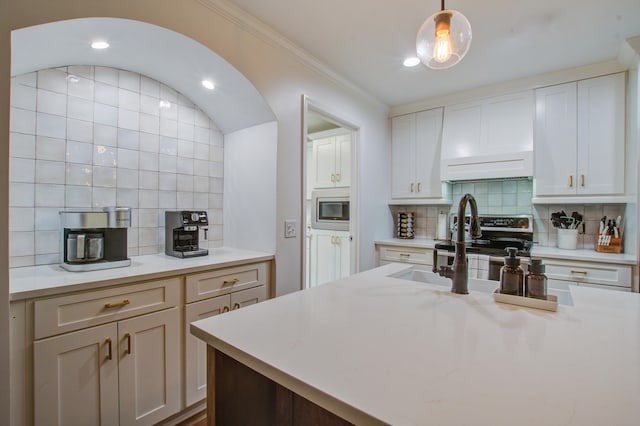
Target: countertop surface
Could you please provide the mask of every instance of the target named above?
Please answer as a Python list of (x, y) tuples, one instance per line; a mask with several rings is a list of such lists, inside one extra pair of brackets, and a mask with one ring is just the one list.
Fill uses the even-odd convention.
[(240, 310), (198, 321), (191, 326), (191, 332), (211, 345), (304, 397), (357, 424), (433, 425), (637, 425), (640, 413), (640, 294), (571, 286), (574, 306), (559, 306), (556, 313), (496, 303), (490, 294), (478, 293), (459, 295), (411, 281), (386, 277), (411, 266), (390, 264), (345, 279), (273, 299)]
[[(569, 260), (592, 262), (609, 263), (628, 265), (637, 265), (637, 260), (636, 256), (629, 254), (621, 254), (603, 253), (593, 250), (581, 249), (571, 250), (559, 249), (555, 247), (540, 246), (534, 245), (532, 252), (532, 257), (540, 257)], [(408, 239), (388, 238), (390, 239), (379, 239), (375, 240), (375, 244), (384, 245), (389, 245), (401, 247), (409, 247), (433, 249), (436, 243), (441, 242), (435, 240), (422, 238)]]
[(216, 267), (222, 267), (238, 265), (247, 262), (269, 260), (273, 259), (274, 255), (269, 253), (222, 247), (209, 249), (209, 255), (184, 259), (159, 254), (131, 257), (131, 266), (103, 270), (84, 272), (70, 272), (63, 269), (57, 264), (17, 268), (10, 269), (10, 300), (13, 301), (56, 294), (71, 291), (94, 289), (111, 285), (116, 285), (133, 281), (160, 278), (178, 274), (199, 272)]

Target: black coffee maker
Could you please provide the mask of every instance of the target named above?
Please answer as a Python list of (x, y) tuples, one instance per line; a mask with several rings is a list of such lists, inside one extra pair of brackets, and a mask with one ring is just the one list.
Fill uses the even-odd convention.
[(182, 258), (208, 255), (208, 250), (204, 248), (200, 248), (199, 237), (199, 231), (202, 227), (204, 231), (204, 239), (207, 240), (208, 224), (208, 219), (206, 211), (165, 211), (165, 253), (170, 256)]

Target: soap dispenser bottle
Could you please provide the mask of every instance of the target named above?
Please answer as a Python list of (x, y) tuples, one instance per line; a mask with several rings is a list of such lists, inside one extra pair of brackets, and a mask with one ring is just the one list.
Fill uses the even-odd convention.
[(535, 259), (531, 258), (528, 269), (528, 273), (525, 280), (525, 296), (535, 298), (547, 300), (547, 278), (545, 274), (545, 266), (542, 262), (542, 259)]
[(524, 293), (524, 273), (520, 265), (520, 259), (516, 256), (517, 252), (517, 248), (513, 247), (509, 247), (505, 249), (509, 255), (504, 258), (504, 265), (501, 269), (500, 274), (500, 293), (505, 294), (522, 296)]

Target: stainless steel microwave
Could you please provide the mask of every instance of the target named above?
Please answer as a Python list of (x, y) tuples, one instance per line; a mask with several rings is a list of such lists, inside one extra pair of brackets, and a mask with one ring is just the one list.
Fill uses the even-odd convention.
[(349, 188), (331, 188), (329, 189), (320, 189), (312, 191), (312, 213), (311, 211), (312, 221), (311, 226), (313, 229), (336, 230), (349, 230), (350, 212), (350, 201)]

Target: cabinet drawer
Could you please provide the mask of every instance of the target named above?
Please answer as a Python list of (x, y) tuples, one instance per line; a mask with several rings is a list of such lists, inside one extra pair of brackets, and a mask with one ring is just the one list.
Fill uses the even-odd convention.
[(546, 274), (549, 279), (555, 279), (574, 282), (581, 284), (597, 284), (610, 286), (630, 288), (632, 272), (629, 266), (611, 264), (597, 263), (571, 262), (559, 261), (551, 259), (545, 259), (544, 262), (546, 266)]
[(178, 276), (166, 279), (151, 281), (142, 283), (45, 299), (34, 301), (34, 335), (36, 339), (80, 329), (122, 319), (177, 306), (179, 298), (181, 280)]
[(380, 249), (380, 261), (394, 262), (413, 263), (417, 264), (432, 265), (433, 261), (433, 250), (429, 249), (412, 248), (388, 246), (382, 246)]
[(267, 265), (265, 262), (221, 269), (203, 273), (194, 274), (186, 276), (186, 302), (188, 303), (238, 291), (261, 285), (266, 285), (267, 281)]

